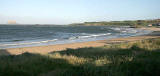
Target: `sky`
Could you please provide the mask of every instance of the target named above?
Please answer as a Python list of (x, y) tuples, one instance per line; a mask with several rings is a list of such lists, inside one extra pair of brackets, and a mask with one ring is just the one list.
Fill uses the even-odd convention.
[(148, 19), (153, 19), (160, 18), (160, 0), (0, 0), (0, 24), (8, 23), (6, 22), (9, 20), (14, 20), (18, 23), (23, 24), (62, 24), (79, 23), (84, 22), (103, 21), (110, 21), (129, 20)]

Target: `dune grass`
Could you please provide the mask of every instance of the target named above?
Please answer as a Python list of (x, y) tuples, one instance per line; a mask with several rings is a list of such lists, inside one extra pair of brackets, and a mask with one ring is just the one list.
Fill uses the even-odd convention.
[(151, 39), (133, 42), (117, 44), (113, 44), (113, 45), (95, 48), (85, 48), (73, 49), (69, 49), (62, 51), (49, 53), (44, 55), (38, 54), (25, 53), (21, 55), (15, 56), (0, 56), (0, 76), (160, 76), (160, 50), (160, 38), (158, 39)]

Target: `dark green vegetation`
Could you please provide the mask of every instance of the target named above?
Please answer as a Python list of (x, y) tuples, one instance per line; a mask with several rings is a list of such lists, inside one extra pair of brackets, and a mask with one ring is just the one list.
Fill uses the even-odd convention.
[(73, 25), (113, 25), (126, 26), (132, 26), (136, 27), (147, 26), (150, 24), (157, 25), (155, 24), (160, 23), (160, 19), (156, 19), (154, 20), (142, 20), (128, 21), (116, 21), (104, 22), (106, 21), (100, 22), (90, 22), (80, 23), (70, 24)]
[(158, 39), (152, 39), (134, 42), (125, 43), (119, 44), (114, 44), (110, 46), (107, 46), (95, 48), (82, 48), (74, 50), (75, 49), (68, 49), (64, 51), (56, 52), (51, 53), (46, 55), (35, 54), (25, 53), (21, 55), (15, 56), (0, 56), (0, 76), (160, 76), (160, 38)]

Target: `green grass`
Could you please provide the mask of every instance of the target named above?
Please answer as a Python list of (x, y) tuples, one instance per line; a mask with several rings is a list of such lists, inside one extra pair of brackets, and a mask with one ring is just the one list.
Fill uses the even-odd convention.
[(107, 26), (130, 26), (138, 28), (141, 27), (146, 27), (150, 24), (154, 24), (152, 25), (156, 27), (157, 25), (155, 24), (160, 23), (160, 20), (154, 19), (156, 20), (134, 20), (120, 21), (112, 21), (106, 22), (108, 21), (96, 22), (90, 22), (78, 23), (74, 23), (69, 25), (81, 25), (94, 26), (92, 25), (97, 26), (97, 25), (100, 26), (104, 25)]
[(53, 53), (43, 55), (39, 54), (24, 53), (24, 54), (16, 56), (0, 56), (0, 76), (160, 76), (160, 50), (160, 39), (147, 39), (149, 40), (145, 40), (133, 42), (118, 44), (114, 44), (110, 46), (99, 47), (97, 48), (88, 48), (72, 49), (68, 49), (63, 51), (57, 52), (51, 52)]

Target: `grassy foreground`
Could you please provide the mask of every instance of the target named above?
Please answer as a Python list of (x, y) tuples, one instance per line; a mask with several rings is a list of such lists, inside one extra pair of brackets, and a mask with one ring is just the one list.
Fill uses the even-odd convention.
[(95, 48), (82, 48), (74, 50), (75, 49), (68, 49), (63, 51), (50, 53), (45, 55), (37, 54), (24, 53), (24, 54), (16, 56), (0, 56), (0, 76), (160, 76), (160, 39), (148, 39), (150, 40), (145, 40), (141, 41), (133, 42), (118, 44), (114, 44), (110, 46), (107, 46)]

